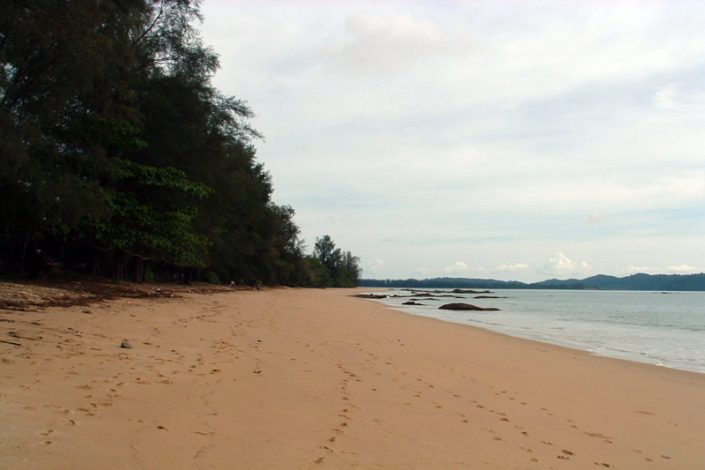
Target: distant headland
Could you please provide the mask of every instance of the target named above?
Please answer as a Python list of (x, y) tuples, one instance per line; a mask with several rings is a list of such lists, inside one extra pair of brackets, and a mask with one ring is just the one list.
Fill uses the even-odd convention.
[(618, 277), (602, 274), (582, 279), (569, 279), (565, 280), (551, 279), (533, 283), (526, 283), (518, 281), (504, 281), (492, 279), (452, 278), (447, 277), (423, 279), (361, 279), (358, 285), (366, 287), (407, 287), (444, 288), (541, 289), (615, 290), (658, 291), (705, 291), (705, 273), (682, 275), (671, 275), (661, 274), (653, 275), (640, 273), (622, 277)]

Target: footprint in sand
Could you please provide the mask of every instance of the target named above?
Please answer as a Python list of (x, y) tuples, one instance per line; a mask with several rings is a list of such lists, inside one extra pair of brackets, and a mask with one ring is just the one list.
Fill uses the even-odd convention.
[(84, 407), (80, 407), (75, 410), (83, 412), (86, 416), (94, 416), (95, 414), (90, 410)]
[(585, 434), (590, 437), (601, 439), (606, 443), (611, 444), (613, 443), (613, 438), (597, 432), (586, 432), (583, 434)]

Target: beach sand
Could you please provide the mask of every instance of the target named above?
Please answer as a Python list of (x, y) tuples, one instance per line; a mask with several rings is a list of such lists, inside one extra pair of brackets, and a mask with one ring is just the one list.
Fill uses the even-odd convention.
[[(232, 468), (352, 468), (631, 469), (705, 469), (705, 375), (616, 360), (393, 311), (373, 301), (350, 297), (352, 290), (267, 289), (262, 291), (180, 295), (174, 298), (108, 300), (83, 306), (39, 308), (35, 311), (0, 310), (0, 362), (0, 468), (118, 468), (123, 469)], [(119, 347), (125, 339), (132, 348)]]

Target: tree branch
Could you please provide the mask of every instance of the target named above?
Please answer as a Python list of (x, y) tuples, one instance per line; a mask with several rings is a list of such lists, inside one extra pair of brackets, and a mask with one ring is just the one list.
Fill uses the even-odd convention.
[(138, 37), (133, 41), (133, 45), (135, 45), (141, 41), (146, 36), (147, 36), (156, 25), (161, 17), (164, 11), (164, 1), (160, 2), (159, 12), (151, 23), (145, 31)]

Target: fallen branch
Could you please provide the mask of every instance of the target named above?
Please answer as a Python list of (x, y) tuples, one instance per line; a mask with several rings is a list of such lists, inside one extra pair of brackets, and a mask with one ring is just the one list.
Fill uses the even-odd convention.
[(3, 340), (0, 340), (0, 343), (4, 343), (13, 345), (17, 346), (21, 346), (21, 344), (19, 343)]

